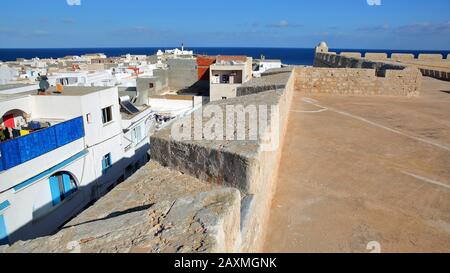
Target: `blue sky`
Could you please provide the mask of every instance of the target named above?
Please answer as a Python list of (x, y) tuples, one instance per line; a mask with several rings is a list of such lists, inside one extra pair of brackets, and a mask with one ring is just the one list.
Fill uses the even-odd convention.
[[(15, 0), (13, 1), (1, 1), (0, 34), (0, 48), (94, 47), (159, 47), (176, 46), (183, 42), (188, 46), (233, 47), (313, 47), (319, 42), (325, 39), (332, 48), (409, 49), (450, 49), (450, 0), (381, 0), (382, 6), (369, 6), (366, 0), (231, 0), (223, 1), (201, 0), (174, 0), (168, 1), (138, 0)], [(81, 1), (81, 5), (68, 5), (68, 2)]]

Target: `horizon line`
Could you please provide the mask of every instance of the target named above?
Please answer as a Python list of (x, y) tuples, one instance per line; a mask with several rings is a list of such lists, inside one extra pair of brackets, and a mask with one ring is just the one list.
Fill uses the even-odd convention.
[[(101, 46), (103, 47), (0, 47), (0, 50), (30, 50), (34, 49), (38, 50), (71, 49), (156, 49), (181, 48), (181, 46), (150, 46), (146, 47), (138, 46), (119, 46), (107, 47)], [(185, 49), (207, 48), (216, 49), (280, 49), (313, 49), (316, 47), (271, 47), (249, 46), (198, 46), (186, 47), (185, 45)], [(346, 47), (332, 48), (330, 46), (330, 50), (371, 50), (387, 51), (385, 50), (393, 51), (397, 50), (402, 51), (450, 51), (450, 49), (420, 49), (388, 48), (362, 48), (352, 47), (344, 48)]]

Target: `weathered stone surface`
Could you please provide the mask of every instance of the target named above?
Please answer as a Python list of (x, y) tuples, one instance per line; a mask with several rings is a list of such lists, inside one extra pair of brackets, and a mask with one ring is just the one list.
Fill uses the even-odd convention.
[(362, 54), (358, 52), (343, 52), (339, 54), (342, 56), (356, 58), (361, 58)]
[(419, 54), (418, 58), (419, 60), (434, 61), (440, 61), (444, 58), (442, 54)]
[(342, 68), (360, 68), (365, 69), (386, 70), (403, 70), (407, 66), (402, 64), (393, 62), (378, 61), (374, 61), (362, 58), (361, 59), (361, 54), (353, 55), (352, 54), (348, 55), (343, 54), (337, 55), (325, 53), (316, 53), (314, 60), (314, 67)]
[(397, 53), (393, 53), (391, 56), (391, 59), (395, 61), (401, 61), (399, 62), (406, 61), (410, 61), (415, 59), (415, 56), (412, 54)]
[(104, 197), (97, 201), (93, 206), (86, 210), (66, 225), (69, 226), (98, 219), (104, 218), (113, 212), (127, 211), (165, 201), (173, 201), (178, 198), (212, 190), (218, 187), (215, 185), (209, 184), (179, 172), (166, 168), (151, 160), (146, 166), (142, 168), (126, 181), (115, 188)]
[(388, 57), (387, 53), (366, 53), (364, 57), (364, 58), (372, 60), (387, 60), (388, 58)]
[(24, 242), (19, 242), (10, 247), (1, 248), (0, 252), (33, 252), (38, 253), (57, 252), (75, 252), (79, 251), (88, 253), (115, 252), (230, 252), (235, 251), (239, 248), (240, 238), (240, 196), (239, 191), (229, 188), (219, 188), (172, 170), (166, 169), (155, 163), (151, 162), (128, 181), (124, 182), (90, 208), (67, 224), (62, 230), (55, 235)]
[[(241, 222), (246, 224), (241, 233), (242, 243), (241, 252), (248, 252), (260, 251), (263, 244), (264, 234), (271, 202), (275, 186), (274, 178), (277, 171), (280, 154), (279, 147), (283, 143), (285, 129), (294, 88), (295, 79), (292, 72), (285, 75), (277, 76), (278, 78), (285, 77), (286, 81), (282, 90), (276, 91), (269, 91), (212, 103), (209, 105), (217, 106), (224, 110), (228, 105), (256, 106), (263, 105), (279, 107), (279, 145), (272, 150), (263, 150), (261, 138), (254, 140), (233, 141), (221, 140), (210, 141), (206, 140), (176, 140), (172, 138), (170, 128), (159, 132), (152, 137), (152, 157), (163, 165), (187, 173), (205, 181), (237, 188), (244, 195), (254, 195), (253, 201), (248, 204), (247, 215)], [(245, 126), (247, 132), (249, 122), (258, 123), (255, 119), (259, 117), (250, 117)], [(194, 123), (195, 112), (182, 121), (191, 120), (191, 127)], [(266, 137), (269, 132), (262, 132), (262, 136)], [(203, 118), (203, 123), (210, 120)], [(269, 122), (273, 121), (268, 114)]]
[(239, 233), (240, 195), (238, 191), (233, 189), (219, 189), (187, 197), (180, 198), (173, 202), (165, 201), (139, 211), (122, 214), (66, 227), (54, 236), (42, 238), (26, 242), (19, 242), (8, 248), (2, 250), (7, 253), (18, 252), (50, 253), (73, 252), (94, 253), (157, 252), (233, 252), (239, 248)]
[[(151, 139), (152, 144), (151, 153), (153, 158), (161, 164), (192, 175), (202, 180), (238, 188), (245, 194), (253, 194), (258, 191), (258, 187), (254, 172), (260, 170), (261, 140), (270, 132), (260, 132), (257, 140), (249, 140), (249, 124), (258, 124), (258, 116), (249, 116), (246, 120), (235, 118), (235, 129), (238, 123), (245, 123), (246, 136), (245, 140), (184, 140), (180, 141), (172, 139), (172, 128), (168, 128), (157, 133)], [(271, 91), (210, 103), (209, 106), (216, 106), (220, 108), (225, 116), (227, 106), (254, 106), (258, 109), (260, 105), (268, 107), (268, 123), (271, 124), (271, 106), (278, 106), (282, 111), (280, 120), (284, 120), (289, 103), (289, 94), (293, 89), (294, 79), (292, 73), (276, 74), (285, 79), (284, 88), (277, 91)], [(192, 139), (194, 138), (196, 112), (180, 121), (182, 122), (190, 120), (192, 135)], [(203, 117), (203, 124), (207, 123), (210, 119)], [(223, 139), (227, 137), (224, 129)], [(224, 128), (226, 128), (225, 121), (224, 117)], [(289, 88), (289, 92), (284, 91)], [(284, 131), (280, 127), (280, 132)]]
[(278, 91), (286, 89), (286, 85), (289, 81), (293, 68), (289, 66), (288, 68), (276, 69), (270, 70), (264, 73), (261, 78), (256, 78), (243, 84), (243, 85), (237, 88), (237, 96), (239, 97), (273, 90), (274, 91)]
[(422, 76), (418, 68), (408, 67), (402, 70), (386, 70), (383, 77), (376, 75), (376, 71), (372, 69), (340, 68), (297, 68), (296, 87), (298, 91), (309, 94), (326, 94), (341, 95), (364, 96), (373, 95), (396, 96), (418, 96), (422, 80)]
[(384, 53), (378, 53), (374, 55), (373, 53), (367, 53), (365, 58), (354, 56), (335, 55), (328, 53), (315, 53), (314, 67), (343, 68), (351, 68), (374, 69), (381, 75), (390, 70), (403, 70), (408, 67), (413, 68), (418, 68), (422, 72), (423, 76), (431, 77), (446, 81), (449, 81), (448, 73), (450, 73), (450, 63), (440, 54), (422, 54), (416, 59), (413, 54), (401, 54), (395, 53), (391, 55), (391, 58), (387, 58)]

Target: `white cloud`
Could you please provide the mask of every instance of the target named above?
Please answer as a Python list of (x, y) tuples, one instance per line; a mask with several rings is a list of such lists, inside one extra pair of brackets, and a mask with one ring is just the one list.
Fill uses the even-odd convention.
[(81, 0), (66, 0), (67, 4), (71, 6), (80, 6), (81, 4)]
[(286, 20), (282, 20), (277, 23), (269, 25), (269, 27), (282, 28), (295, 27), (299, 27), (302, 25), (294, 24), (293, 24)]
[(279, 23), (275, 24), (275, 26), (280, 27), (287, 27), (289, 26), (289, 22), (286, 20), (281, 20)]

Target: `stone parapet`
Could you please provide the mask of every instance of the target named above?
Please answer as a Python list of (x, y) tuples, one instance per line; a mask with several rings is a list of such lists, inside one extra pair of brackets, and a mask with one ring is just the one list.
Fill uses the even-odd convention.
[(376, 70), (370, 69), (335, 68), (296, 68), (296, 90), (306, 93), (313, 94), (326, 94), (341, 95), (364, 96), (376, 95), (391, 96), (404, 96), (411, 97), (419, 95), (419, 90), (421, 85), (422, 77), (418, 69), (414, 68), (409, 68), (402, 70), (389, 70), (385, 71), (385, 75), (381, 77), (376, 74)]

